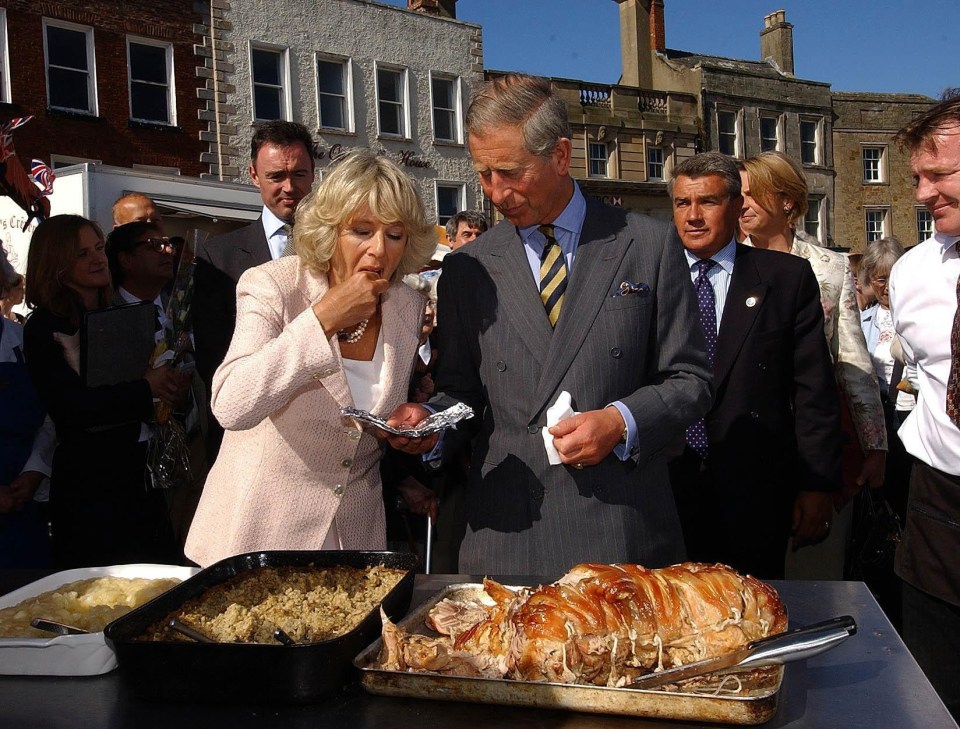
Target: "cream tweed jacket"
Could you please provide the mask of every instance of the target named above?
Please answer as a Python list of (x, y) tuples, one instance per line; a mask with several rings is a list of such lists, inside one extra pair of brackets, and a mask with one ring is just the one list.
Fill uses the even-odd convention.
[(854, 277), (847, 256), (842, 253), (822, 247), (816, 239), (802, 231), (796, 231), (791, 253), (808, 260), (819, 284), (825, 321), (825, 332), (838, 381), (848, 404), (862, 450), (887, 450), (887, 440), (883, 410), (876, 378), (860, 322), (860, 314), (856, 301)]
[[(228, 352), (212, 383), (212, 411), (227, 431), (217, 460), (210, 472), (185, 546), (186, 556), (203, 567), (226, 557), (250, 551), (319, 549), (334, 519), (344, 549), (382, 550), (386, 547), (385, 516), (379, 472), (381, 442), (338, 414), (341, 407), (355, 405), (343, 370), (337, 337), (327, 338), (310, 307), (328, 291), (327, 279), (301, 268), (299, 256), (287, 256), (246, 271), (237, 284), (237, 326)], [(383, 296), (381, 333), (384, 349), (383, 391), (372, 411), (384, 417), (407, 398), (425, 300), (408, 286), (396, 281)]]

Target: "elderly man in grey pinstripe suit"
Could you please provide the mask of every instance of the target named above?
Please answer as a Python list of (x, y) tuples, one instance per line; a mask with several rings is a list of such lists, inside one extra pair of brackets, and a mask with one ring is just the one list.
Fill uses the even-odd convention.
[[(472, 437), (474, 445), (467, 495), (467, 531), (459, 553), (462, 573), (556, 577), (578, 562), (636, 562), (655, 568), (684, 559), (682, 537), (665, 465), (665, 454), (711, 405), (711, 379), (693, 291), (673, 226), (586, 199), (569, 174), (572, 146), (565, 106), (544, 79), (508, 75), (483, 84), (476, 93), (467, 114), (468, 144), (484, 192), (506, 219), (476, 241), (445, 259), (439, 285), (440, 359), (433, 409), (463, 401), (477, 414), (443, 436), (449, 442)], [(550, 465), (543, 436), (547, 411), (564, 391), (570, 394), (575, 415), (548, 429), (561, 463)], [(436, 451), (436, 436), (425, 439), (390, 438), (391, 446), (413, 453)], [(414, 425), (429, 413), (421, 405), (404, 404), (393, 415), (390, 423)]]

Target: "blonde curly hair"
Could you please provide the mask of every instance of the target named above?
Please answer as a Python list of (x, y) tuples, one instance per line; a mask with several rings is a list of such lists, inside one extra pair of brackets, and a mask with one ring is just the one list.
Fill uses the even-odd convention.
[(433, 224), (427, 222), (422, 201), (412, 180), (397, 164), (385, 157), (366, 150), (355, 150), (339, 161), (324, 177), (318, 188), (303, 199), (297, 208), (293, 232), (295, 249), (304, 267), (317, 274), (327, 274), (338, 246), (340, 230), (365, 206), (384, 224), (402, 224), (408, 238), (399, 265), (391, 280), (398, 280), (406, 274), (418, 272), (430, 259), (436, 247), (436, 239)]

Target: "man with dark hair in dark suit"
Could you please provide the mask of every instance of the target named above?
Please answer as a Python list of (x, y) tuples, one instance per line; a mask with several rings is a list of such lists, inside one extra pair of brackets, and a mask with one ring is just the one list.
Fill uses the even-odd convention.
[[(198, 371), (210, 392), (213, 375), (224, 359), (234, 331), (236, 312), (235, 292), (238, 279), (248, 268), (279, 258), (287, 246), (287, 238), (298, 204), (311, 190), (315, 173), (314, 144), (309, 131), (300, 123), (275, 120), (257, 125), (251, 141), (251, 161), (249, 172), (253, 183), (259, 188), (264, 205), (261, 216), (253, 223), (200, 244), (196, 249), (195, 295), (192, 307)], [(222, 430), (215, 426), (211, 428), (211, 461), (219, 447)]]
[(743, 204), (738, 171), (732, 159), (719, 153), (704, 153), (681, 163), (674, 170), (670, 186), (675, 220), (698, 299), (716, 393), (714, 404), (704, 419), (687, 429), (685, 452), (671, 462), (670, 472), (690, 560), (722, 563), (764, 579), (783, 578), (785, 548), (792, 532), (794, 549), (821, 541), (829, 534), (833, 494), (839, 486), (840, 456), (839, 402), (823, 330), (823, 316), (818, 285), (808, 261), (736, 243), (734, 235)]

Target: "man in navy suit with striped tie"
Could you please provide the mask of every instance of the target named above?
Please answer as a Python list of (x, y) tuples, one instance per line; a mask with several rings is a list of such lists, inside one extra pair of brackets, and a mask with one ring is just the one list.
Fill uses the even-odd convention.
[(686, 160), (674, 169), (670, 185), (675, 221), (696, 293), (716, 391), (714, 405), (704, 418), (687, 429), (685, 451), (669, 465), (689, 559), (722, 563), (764, 579), (783, 578), (783, 555), (792, 532), (794, 549), (823, 540), (829, 533), (833, 494), (839, 486), (840, 452), (839, 404), (829, 353), (823, 335), (823, 316), (818, 285), (807, 260), (738, 244), (734, 236), (742, 206), (739, 174), (732, 158), (711, 151)]

